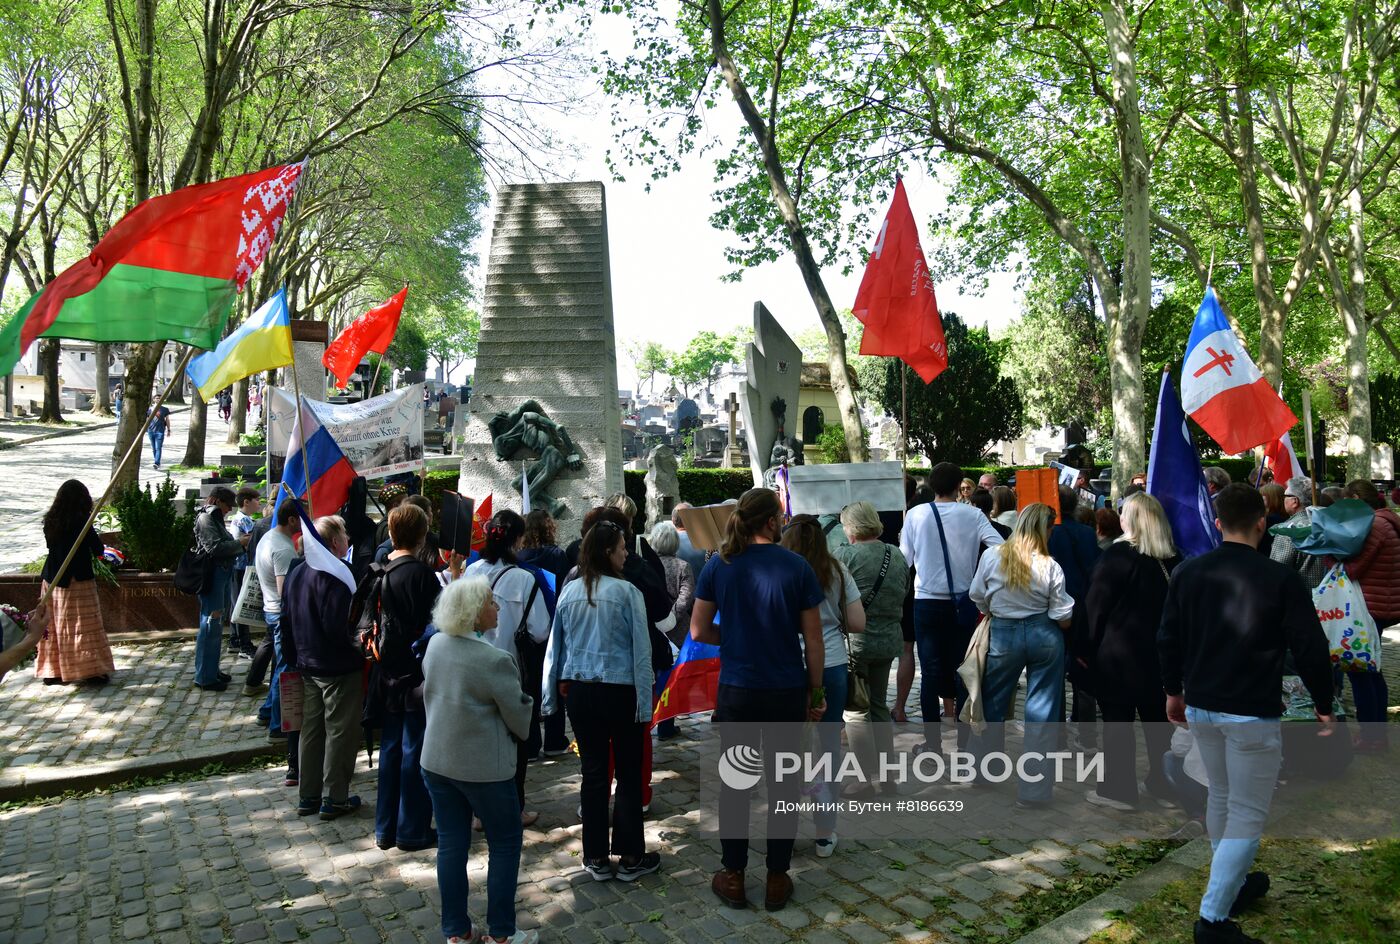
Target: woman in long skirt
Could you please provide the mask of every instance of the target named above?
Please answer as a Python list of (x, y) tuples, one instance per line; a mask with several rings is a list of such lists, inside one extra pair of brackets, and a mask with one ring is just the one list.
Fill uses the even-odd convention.
[(74, 543), (81, 539), (83, 543), (65, 574), (55, 584), (51, 602), (51, 626), (47, 636), (38, 646), (36, 673), (46, 684), (75, 683), (106, 684), (115, 666), (103, 622), (93, 566), (94, 559), (102, 555), (103, 545), (95, 529), (83, 530), (94, 504), (87, 489), (79, 480), (68, 480), (61, 485), (43, 523), (48, 552), (42, 575), (44, 590), (53, 581)]

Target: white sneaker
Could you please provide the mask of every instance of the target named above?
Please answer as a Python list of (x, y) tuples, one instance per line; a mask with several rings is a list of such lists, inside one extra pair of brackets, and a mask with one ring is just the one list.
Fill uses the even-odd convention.
[(820, 838), (816, 840), (815, 849), (817, 857), (822, 858), (828, 858), (832, 856), (836, 850), (838, 839), (837, 835), (833, 832), (830, 836), (824, 839)]
[(1137, 812), (1137, 807), (1124, 802), (1101, 796), (1095, 788), (1090, 788), (1086, 793), (1086, 799), (1092, 804), (1119, 811), (1128, 812)]

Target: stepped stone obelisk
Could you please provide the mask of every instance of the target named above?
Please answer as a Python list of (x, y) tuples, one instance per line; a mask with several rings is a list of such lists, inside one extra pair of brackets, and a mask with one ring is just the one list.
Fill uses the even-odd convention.
[(467, 410), (459, 491), (479, 502), (492, 494), (493, 510), (521, 508), (520, 483), (523, 471), (530, 476), (532, 506), (555, 509), (561, 545), (578, 535), (582, 516), (611, 493), (623, 491), (621, 425), (610, 279), (605, 196), (602, 182), (509, 185), (500, 191), (491, 244), (473, 394)]

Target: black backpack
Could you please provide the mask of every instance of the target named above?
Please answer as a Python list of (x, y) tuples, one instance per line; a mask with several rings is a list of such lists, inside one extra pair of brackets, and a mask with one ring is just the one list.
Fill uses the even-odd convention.
[(357, 588), (351, 611), (362, 652), (368, 660), (381, 666), (390, 677), (412, 674), (414, 660), (406, 634), (393, 615), (384, 611), (382, 605), (383, 584), (387, 574), (402, 564), (417, 560), (411, 556), (404, 556), (384, 564), (374, 563)]

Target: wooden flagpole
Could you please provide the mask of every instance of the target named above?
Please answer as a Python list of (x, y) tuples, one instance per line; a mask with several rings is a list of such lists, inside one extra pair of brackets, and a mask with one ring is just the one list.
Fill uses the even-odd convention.
[[(290, 366), (293, 376), (294, 396), (296, 403), (296, 416), (294, 426), (294, 430), (299, 432), (301, 446), (303, 453), (303, 463), (307, 478), (307, 489), (305, 501), (308, 517), (315, 521), (315, 517), (311, 497), (311, 487), (309, 466), (306, 461), (306, 434), (302, 424), (302, 398), (295, 356), (293, 362)], [(284, 462), (284, 470), (283, 477), (285, 482), (285, 466), (290, 457), (290, 451)]]
[(1318, 491), (1316, 471), (1316, 461), (1314, 457), (1314, 450), (1312, 424), (1311, 397), (1310, 390), (1305, 389), (1301, 393), (1304, 418), (1306, 441), (1306, 452), (1308, 460), (1308, 471), (1312, 486), (1312, 493), (1313, 505), (1316, 506), (1318, 495)]
[[(41, 608), (50, 598), (55, 587), (66, 575), (80, 549), (85, 545), (87, 536), (91, 531), (102, 508), (110, 498), (121, 474), (133, 459), (142, 442), (145, 431), (138, 429), (100, 498), (96, 500), (85, 524), (38, 603)], [(150, 409), (152, 414), (157, 413), (178, 383), (182, 382), (185, 369), (193, 355), (195, 348), (186, 345), (186, 350), (165, 390), (159, 394)], [(149, 423), (149, 419), (141, 422)]]
[(900, 363), (901, 367), (901, 459), (907, 469), (907, 449), (908, 442), (907, 429), (907, 380), (908, 366), (901, 357)]

